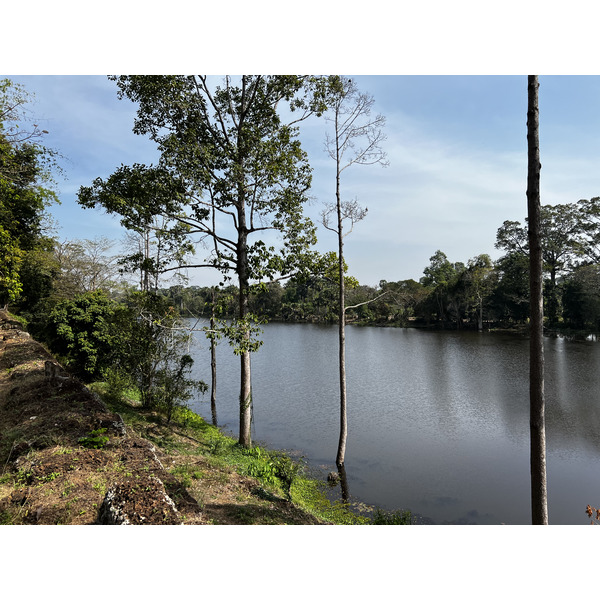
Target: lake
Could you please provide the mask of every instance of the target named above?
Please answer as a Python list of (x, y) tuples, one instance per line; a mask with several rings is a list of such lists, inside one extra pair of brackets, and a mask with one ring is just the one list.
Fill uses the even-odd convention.
[[(347, 366), (349, 435), (345, 463), (350, 494), (356, 500), (391, 510), (408, 509), (435, 524), (530, 524), (528, 339), (509, 334), (348, 326), (347, 330)], [(272, 323), (264, 326), (263, 345), (252, 357), (254, 412), (252, 438), (273, 448), (284, 449), (306, 457), (309, 465), (324, 472), (334, 471), (339, 431), (339, 400), (337, 326)], [(551, 524), (588, 524), (586, 504), (600, 507), (600, 415), (599, 390), (600, 344), (593, 341), (576, 342), (557, 337), (545, 339), (547, 463), (549, 518)], [(238, 437), (239, 361), (226, 341), (220, 341), (217, 356), (217, 402), (218, 424)], [(202, 333), (196, 333), (194, 375), (210, 383), (210, 346)], [(211, 422), (209, 392), (189, 406)]]

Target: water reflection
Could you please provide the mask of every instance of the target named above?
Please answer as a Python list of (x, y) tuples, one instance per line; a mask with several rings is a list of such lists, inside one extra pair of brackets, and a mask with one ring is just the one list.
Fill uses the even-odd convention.
[[(505, 523), (526, 524), (530, 522), (529, 449), (528, 340), (522, 337), (490, 333), (448, 332), (349, 327), (347, 333), (349, 432), (345, 469), (346, 492), (365, 502), (377, 504), (389, 510), (410, 509), (438, 522)], [(333, 469), (338, 437), (337, 339), (335, 326), (268, 324), (264, 329), (264, 344), (253, 358), (254, 437), (278, 448), (300, 450), (314, 466), (323, 466), (323, 479)], [(600, 498), (600, 407), (597, 398), (600, 345), (589, 341), (574, 342), (562, 337), (545, 339), (549, 502), (550, 523), (589, 523), (583, 509)], [(219, 386), (217, 401), (221, 423), (237, 434), (239, 365), (227, 344), (217, 347)], [(210, 368), (207, 342), (197, 347), (196, 366), (199, 374), (209, 380)], [(209, 418), (210, 406), (200, 400), (195, 409)]]

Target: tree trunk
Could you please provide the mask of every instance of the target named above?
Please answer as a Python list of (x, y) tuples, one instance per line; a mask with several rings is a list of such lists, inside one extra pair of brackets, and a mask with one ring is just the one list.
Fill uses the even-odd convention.
[(531, 315), (530, 352), (530, 450), (532, 524), (548, 524), (546, 464), (545, 415), (544, 382), (542, 256), (541, 242), (540, 173), (538, 91), (539, 85), (537, 76), (528, 76), (528, 110), (527, 121), (528, 135), (528, 173), (527, 188), (530, 258), (530, 311)]
[[(216, 343), (215, 334), (213, 333), (210, 338), (211, 364), (211, 407), (212, 423), (215, 427), (218, 425), (217, 421), (216, 398), (217, 377), (216, 368)], [(215, 332), (215, 292), (213, 287), (212, 294), (212, 303), (210, 325), (211, 332)]]
[[(239, 444), (246, 448), (251, 447), (251, 427), (252, 407), (251, 384), (251, 358), (248, 346), (250, 333), (247, 329), (244, 334), (243, 344), (245, 345), (240, 355), (240, 419)], [(247, 234), (245, 229), (241, 224), (238, 236), (238, 263), (239, 285), (239, 303), (240, 321), (244, 323), (248, 315), (249, 280), (248, 269), (247, 242)], [(245, 223), (245, 212), (242, 206), (239, 212), (240, 224)]]
[(345, 289), (343, 249), (343, 229), (341, 205), (340, 190), (340, 178), (338, 169), (336, 181), (337, 213), (338, 217), (338, 248), (339, 270), (339, 365), (340, 391), (340, 432), (336, 462), (338, 469), (344, 466), (347, 437), (347, 402), (345, 352)]
[(340, 479), (341, 491), (342, 501), (345, 503), (349, 503), (350, 497), (345, 467), (343, 464), (338, 466), (338, 472)]
[(252, 401), (251, 388), (251, 371), (250, 352), (246, 351), (241, 354), (241, 374), (240, 397), (240, 423), (239, 444), (246, 448), (250, 448), (252, 443), (251, 436)]

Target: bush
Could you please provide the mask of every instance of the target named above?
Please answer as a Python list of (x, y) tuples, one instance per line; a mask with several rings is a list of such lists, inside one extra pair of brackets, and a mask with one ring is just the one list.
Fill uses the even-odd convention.
[(41, 335), (51, 351), (64, 359), (66, 366), (85, 381), (91, 381), (100, 377), (102, 370), (111, 367), (116, 360), (115, 351), (120, 345), (120, 331), (112, 325), (117, 313), (123, 310), (121, 306), (107, 297), (103, 292), (98, 291), (78, 295), (72, 300), (63, 300), (56, 304), (49, 314)]
[(131, 377), (125, 372), (117, 368), (112, 367), (110, 368), (103, 369), (102, 374), (104, 384), (104, 390), (103, 394), (109, 402), (117, 402), (123, 399), (125, 393), (132, 385)]
[(411, 513), (409, 510), (391, 512), (387, 512), (377, 508), (373, 517), (372, 522), (373, 525), (411, 525), (413, 521)]

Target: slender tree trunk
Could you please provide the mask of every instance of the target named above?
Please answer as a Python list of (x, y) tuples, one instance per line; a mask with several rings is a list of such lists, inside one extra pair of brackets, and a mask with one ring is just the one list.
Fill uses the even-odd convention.
[[(237, 160), (237, 232), (238, 236), (237, 243), (237, 267), (239, 286), (239, 317), (243, 327), (248, 314), (249, 292), (248, 233), (246, 211), (246, 198), (244, 172), (245, 143), (242, 135), (243, 127), (243, 116), (237, 126), (238, 130), (237, 147), (239, 153)], [(252, 408), (251, 381), (251, 356), (248, 348), (250, 333), (246, 328), (242, 341), (243, 347), (240, 356), (240, 417), (239, 444), (246, 448), (251, 448), (251, 430)]]
[[(211, 406), (212, 422), (214, 426), (218, 425), (217, 421), (216, 398), (217, 379), (216, 366), (216, 340), (213, 332), (210, 340), (211, 362)], [(213, 287), (212, 294), (212, 303), (210, 325), (211, 331), (215, 332), (215, 292)]]
[[(240, 354), (240, 421), (239, 444), (248, 448), (251, 446), (251, 425), (252, 407), (251, 384), (251, 369), (250, 352), (246, 349)], [(248, 315), (248, 285), (246, 281), (246, 285), (240, 285), (240, 318), (243, 319)], [(244, 343), (247, 343), (249, 339), (249, 333), (247, 330), (244, 335)]]
[(532, 524), (548, 524), (546, 464), (545, 415), (544, 382), (542, 255), (540, 228), (540, 172), (538, 91), (539, 85), (537, 76), (528, 76), (528, 114), (527, 118), (528, 136), (528, 175), (527, 188), (530, 258), (530, 306), (531, 318), (530, 349), (530, 445)]
[[(239, 444), (247, 448), (251, 447), (251, 428), (252, 406), (251, 383), (251, 356), (247, 346), (250, 336), (250, 332), (245, 330), (243, 342), (246, 346), (242, 351), (240, 357), (240, 419)], [(239, 307), (240, 319), (243, 323), (248, 314), (249, 279), (248, 272), (247, 241), (246, 229), (241, 225), (238, 237), (238, 262), (239, 284)], [(240, 211), (240, 224), (245, 223), (245, 215), (242, 207)]]
[(342, 501), (345, 503), (349, 502), (350, 496), (345, 467), (343, 464), (338, 466), (338, 472), (340, 479), (341, 491)]
[(147, 230), (144, 234), (144, 254), (145, 264), (143, 268), (144, 269), (143, 276), (143, 291), (148, 292), (149, 290), (149, 274), (148, 270), (149, 250), (149, 234)]
[(345, 340), (345, 286), (344, 273), (343, 242), (343, 229), (340, 190), (340, 176), (338, 170), (336, 181), (337, 215), (338, 217), (338, 235), (339, 283), (339, 366), (340, 392), (340, 433), (336, 461), (336, 465), (340, 468), (344, 466), (347, 437), (347, 402), (346, 379)]
[(251, 369), (250, 352), (246, 351), (241, 354), (241, 379), (240, 402), (240, 427), (239, 444), (247, 448), (251, 447), (251, 428), (252, 406), (251, 383)]

